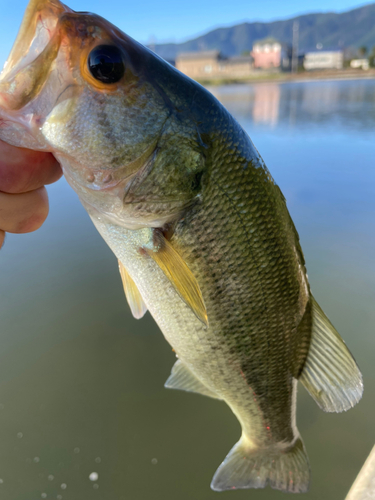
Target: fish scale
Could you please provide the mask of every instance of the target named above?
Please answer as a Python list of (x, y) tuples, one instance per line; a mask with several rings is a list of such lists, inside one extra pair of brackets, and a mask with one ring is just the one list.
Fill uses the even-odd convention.
[[(199, 205), (199, 211), (184, 222), (181, 233), (177, 225), (172, 241), (197, 277), (204, 296), (210, 320), (210, 329), (213, 333), (212, 343), (215, 343), (218, 336), (223, 336), (233, 356), (226, 362), (227, 378), (240, 379), (242, 371), (254, 393), (260, 392), (267, 402), (266, 420), (274, 420), (273, 425), (277, 428), (277, 417), (282, 422), (280, 436), (274, 431), (274, 438), (283, 441), (292, 434), (284, 422), (291, 422), (291, 417), (285, 416), (285, 409), (290, 410), (290, 400), (284, 404), (284, 412), (276, 411), (273, 415), (268, 402), (273, 392), (277, 394), (280, 389), (280, 382), (273, 372), (278, 374), (280, 365), (285, 366), (289, 357), (290, 343), (285, 341), (285, 327), (282, 323), (282, 318), (288, 315), (284, 308), (281, 321), (277, 312), (281, 310), (278, 301), (293, 311), (293, 304), (289, 295), (299, 295), (300, 289), (299, 283), (295, 283), (295, 290), (291, 287), (285, 290), (265, 285), (265, 279), (260, 277), (260, 265), (268, 251), (267, 245), (256, 244), (262, 237), (266, 240), (269, 232), (275, 235), (274, 229), (267, 217), (268, 210), (261, 210), (271, 202), (273, 184), (267, 171), (263, 170), (255, 152), (243, 152), (239, 150), (240, 144), (236, 145), (237, 149), (231, 152), (224, 138), (212, 142), (214, 147), (220, 144), (221, 148), (215, 149), (210, 176), (210, 186), (203, 195), (206, 205)], [(212, 301), (207, 296), (213, 290), (218, 290), (222, 287), (215, 276), (229, 276), (233, 273), (237, 276), (246, 276), (246, 281), (242, 280), (237, 287), (224, 286), (222, 292), (225, 301)], [(220, 242), (219, 251), (226, 264), (224, 270), (219, 267), (222, 262), (214, 258), (213, 271), (196, 269), (196, 262), (210, 262), (210, 255), (215, 256), (217, 242)], [(238, 193), (237, 199), (255, 199), (256, 209), (239, 214), (234, 197), (229, 193)], [(207, 229), (201, 224), (205, 220), (209, 221), (211, 229), (209, 242), (212, 246), (205, 249), (205, 254), (199, 254), (199, 241)], [(231, 403), (234, 407), (243, 405), (245, 414), (259, 411), (258, 406), (250, 412), (248, 407), (253, 405), (253, 396), (249, 390), (245, 404), (241, 393), (238, 400)], [(254, 177), (260, 177), (261, 186), (264, 178), (268, 181), (266, 185), (271, 191), (270, 195), (263, 190), (254, 197)], [(235, 306), (244, 312), (252, 302), (251, 315), (243, 314), (240, 319), (229, 312)], [(250, 352), (255, 349), (263, 350), (264, 366), (259, 365), (259, 356), (249, 357)], [(292, 326), (296, 329), (301, 312), (298, 307), (292, 315), (295, 322)], [(231, 158), (231, 162), (226, 161), (226, 168), (223, 176), (222, 162), (215, 157)], [(256, 379), (253, 383), (254, 373), (261, 371), (259, 389)], [(246, 168), (241, 167), (241, 178), (236, 173), (247, 155)], [(254, 211), (258, 213), (257, 221), (246, 215)], [(254, 227), (254, 236), (250, 236), (247, 230), (249, 226)], [(269, 303), (277, 304), (277, 310), (265, 305)], [(190, 258), (189, 252), (194, 250), (197, 258)], [(236, 242), (234, 256), (231, 247), (232, 241)], [(282, 254), (281, 245), (276, 245), (277, 252)], [(218, 323), (213, 325), (213, 319), (218, 315)], [(268, 361), (277, 358), (277, 362), (271, 365)], [(292, 378), (288, 376), (288, 384), (292, 387)], [(204, 281), (209, 277), (213, 277), (207, 285)], [(212, 372), (211, 378), (216, 380), (217, 374)], [(257, 403), (262, 407), (262, 395)], [(286, 300), (281, 297), (284, 291), (287, 295)], [(247, 433), (251, 435), (251, 422)], [(259, 298), (254, 304), (253, 296)], [(270, 255), (272, 259), (272, 238)], [(289, 254), (289, 246), (284, 245)], [(273, 347), (276, 352), (269, 352)], [(260, 203), (256, 202), (259, 197)]]

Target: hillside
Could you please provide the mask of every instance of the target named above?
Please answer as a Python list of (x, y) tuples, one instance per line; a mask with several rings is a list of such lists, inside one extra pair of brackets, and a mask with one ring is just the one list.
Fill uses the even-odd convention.
[(299, 51), (314, 50), (317, 43), (323, 44), (323, 48), (331, 49), (338, 48), (367, 46), (369, 48), (375, 46), (375, 2), (344, 13), (318, 13), (299, 16), (291, 19), (265, 23), (258, 22), (250, 23), (244, 23), (231, 27), (216, 29), (194, 39), (178, 44), (159, 44), (155, 45), (155, 51), (165, 59), (175, 59), (178, 53), (196, 51), (217, 49), (227, 56), (239, 55), (243, 52), (251, 49), (254, 41), (271, 36), (283, 42), (292, 43), (292, 27), (295, 20), (299, 21), (300, 30)]

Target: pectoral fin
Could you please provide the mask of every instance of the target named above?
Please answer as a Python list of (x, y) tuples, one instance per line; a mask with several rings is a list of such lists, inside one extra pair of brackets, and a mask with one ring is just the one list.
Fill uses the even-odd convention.
[(363, 389), (362, 376), (354, 359), (340, 336), (312, 296), (312, 335), (308, 355), (300, 379), (302, 383), (316, 402), (325, 412), (339, 412), (350, 409), (361, 399)]
[(206, 309), (198, 282), (184, 261), (181, 257), (169, 242), (161, 233), (154, 231), (154, 245), (152, 249), (145, 247), (143, 248), (154, 261), (155, 261), (172, 284), (177, 292), (185, 303), (190, 307), (199, 320), (208, 326), (208, 321)]
[(139, 291), (134, 282), (121, 262), (119, 261), (119, 269), (122, 280), (125, 293), (130, 308), (133, 315), (136, 319), (141, 319), (147, 311), (147, 308)]
[(165, 388), (177, 389), (197, 393), (214, 398), (220, 399), (217, 394), (209, 389), (201, 382), (195, 376), (180, 360), (177, 360), (172, 369), (171, 374), (167, 380), (165, 384)]

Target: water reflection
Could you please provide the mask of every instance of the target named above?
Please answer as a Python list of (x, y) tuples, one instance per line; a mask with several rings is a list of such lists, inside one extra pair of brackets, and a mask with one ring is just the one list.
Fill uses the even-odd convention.
[(210, 87), (209, 90), (239, 119), (245, 120), (246, 125), (256, 126), (273, 127), (277, 125), (285, 130), (285, 126), (290, 129), (296, 126), (303, 129), (310, 130), (314, 125), (318, 127), (324, 124), (324, 132), (329, 128), (341, 127), (345, 129), (360, 130), (364, 133), (372, 133), (375, 126), (375, 80), (358, 80), (356, 81), (321, 81), (243, 85), (220, 87)]
[(279, 114), (280, 92), (280, 86), (275, 84), (271, 84), (267, 85), (259, 85), (254, 88), (254, 100), (252, 112), (252, 115), (254, 123), (262, 123), (270, 126), (271, 127), (275, 126), (278, 122)]

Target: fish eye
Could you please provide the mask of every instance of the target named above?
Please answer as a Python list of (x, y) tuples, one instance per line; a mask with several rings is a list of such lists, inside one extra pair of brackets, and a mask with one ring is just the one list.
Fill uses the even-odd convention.
[(110, 84), (118, 82), (123, 76), (125, 72), (125, 66), (121, 52), (116, 46), (108, 45), (101, 45), (94, 48), (90, 53), (88, 57), (88, 68), (93, 77), (103, 83)]

